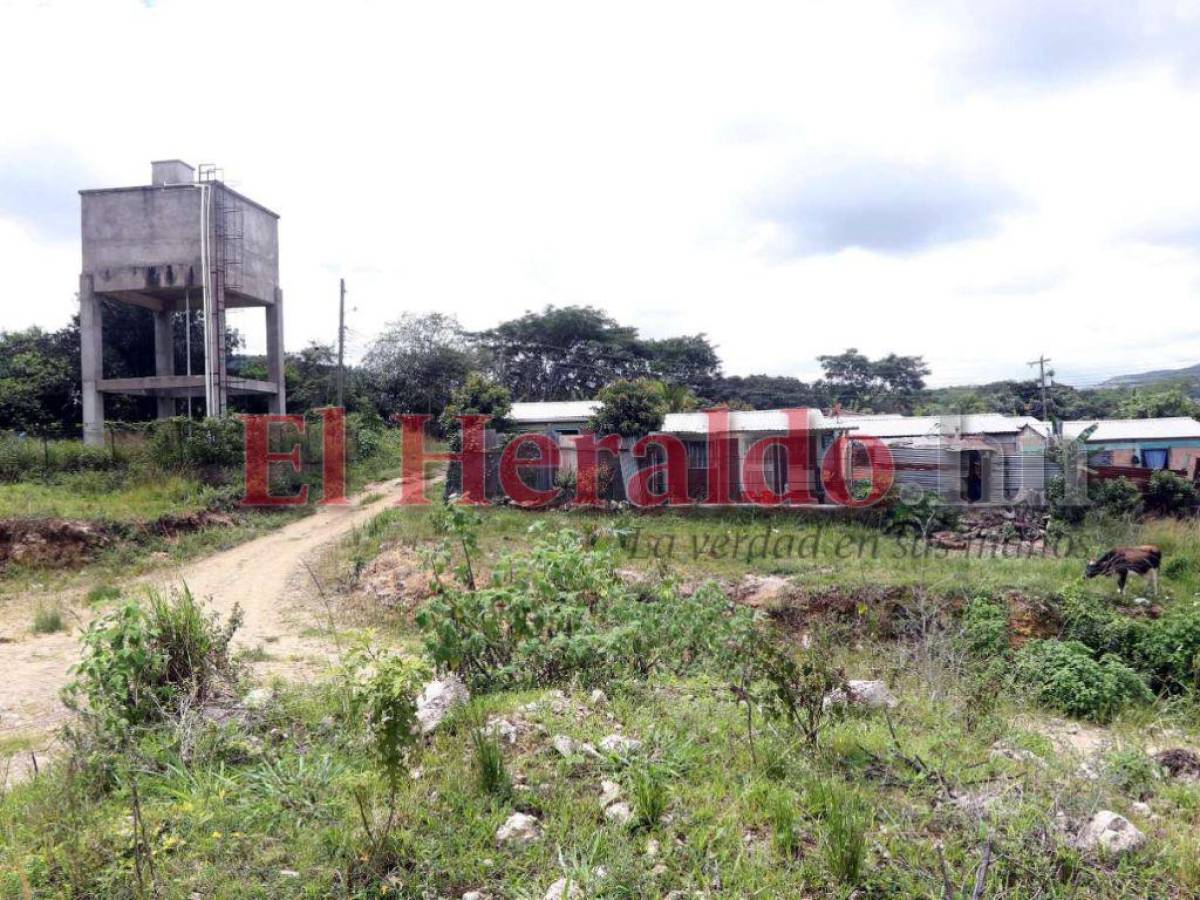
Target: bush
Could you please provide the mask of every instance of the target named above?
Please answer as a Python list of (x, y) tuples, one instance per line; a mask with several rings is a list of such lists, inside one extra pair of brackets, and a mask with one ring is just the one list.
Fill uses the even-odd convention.
[(93, 447), (76, 440), (55, 440), (45, 441), (35, 438), (13, 435), (0, 436), (0, 482), (13, 483), (44, 478), (61, 473), (98, 472), (124, 469), (128, 463), (125, 453), (118, 448), (116, 452), (107, 447)]
[(208, 697), (218, 677), (230, 671), (228, 645), (242, 618), (237, 606), (224, 626), (219, 625), (216, 615), (206, 616), (186, 588), (169, 600), (153, 594), (147, 607), (131, 601), (92, 623), (84, 634), (82, 660), (73, 668), (74, 678), (64, 689), (64, 700), (70, 708), (87, 712), (104, 732), (119, 736), (134, 727), (151, 724), (174, 715), (187, 703)]
[(602, 389), (597, 396), (601, 406), (591, 419), (590, 428), (602, 434), (616, 434), (626, 437), (642, 437), (660, 429), (668, 409), (661, 384), (649, 379), (630, 380), (620, 379)]
[(974, 655), (986, 660), (1007, 656), (1010, 648), (1010, 632), (1008, 620), (1007, 604), (984, 597), (979, 597), (970, 601), (964, 610), (963, 617), (963, 639), (968, 650)]
[(1112, 654), (1106, 654), (1096, 661), (1088, 647), (1076, 641), (1034, 640), (1024, 645), (1016, 655), (1014, 677), (1018, 684), (1030, 690), (1039, 703), (1069, 715), (1106, 722), (1128, 704), (1151, 701), (1153, 697), (1140, 675)]
[(194, 466), (233, 467), (243, 465), (245, 452), (244, 427), (238, 418), (207, 418), (195, 420), (179, 417), (157, 421), (151, 424), (146, 448), (152, 462), (163, 468), (184, 468)]
[(56, 606), (40, 604), (36, 608), (32, 628), (33, 634), (47, 634), (54, 633), (64, 630), (65, 626), (61, 610)]
[(1142, 495), (1137, 486), (1124, 477), (1094, 482), (1089, 488), (1089, 495), (1096, 507), (1104, 514), (1116, 517), (1131, 517), (1137, 515), (1142, 509)]
[(1158, 777), (1157, 766), (1146, 753), (1138, 749), (1112, 751), (1104, 760), (1104, 778), (1118, 789), (1139, 799), (1143, 799), (1153, 794)]
[(718, 655), (735, 622), (749, 619), (750, 611), (734, 608), (714, 586), (705, 586), (688, 597), (680, 597), (672, 582), (661, 583), (649, 597), (637, 595), (613, 574), (617, 564), (610, 550), (587, 546), (579, 534), (566, 529), (550, 535), (536, 525), (530, 550), (504, 557), (496, 565), (491, 583), (474, 589), (475, 577), (470, 565), (478, 519), (456, 514), (449, 527), (457, 533), (464, 559), (453, 582), (441, 579), (449, 564), (449, 543), (432, 556), (438, 591), (415, 618), (425, 634), (425, 646), (436, 666), (456, 672), (476, 690), (554, 684), (574, 678), (598, 684), (619, 677), (661, 671), (681, 672)]
[(1170, 471), (1156, 471), (1150, 478), (1145, 497), (1145, 504), (1148, 511), (1160, 515), (1185, 515), (1194, 511), (1197, 503), (1197, 494), (1195, 486), (1184, 478)]

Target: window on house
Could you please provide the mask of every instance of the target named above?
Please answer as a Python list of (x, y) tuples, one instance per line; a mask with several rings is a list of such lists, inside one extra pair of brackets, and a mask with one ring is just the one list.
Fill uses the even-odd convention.
[(1168, 467), (1169, 453), (1169, 449), (1143, 449), (1142, 454), (1143, 466), (1148, 469), (1157, 470), (1165, 469)]

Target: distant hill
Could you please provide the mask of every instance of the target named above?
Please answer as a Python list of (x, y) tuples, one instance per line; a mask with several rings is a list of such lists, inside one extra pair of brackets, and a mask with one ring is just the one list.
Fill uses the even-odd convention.
[(1194, 383), (1200, 381), (1200, 364), (1178, 369), (1157, 370), (1113, 377), (1101, 383), (1098, 387), (1107, 388), (1133, 387), (1165, 382), (1174, 382), (1185, 381)]

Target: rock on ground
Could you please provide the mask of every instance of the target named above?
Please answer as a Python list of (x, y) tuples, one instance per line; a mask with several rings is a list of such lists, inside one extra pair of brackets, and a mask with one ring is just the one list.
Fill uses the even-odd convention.
[(1200, 756), (1190, 750), (1183, 748), (1173, 748), (1164, 750), (1155, 754), (1154, 758), (1157, 763), (1164, 768), (1171, 777), (1191, 781), (1200, 780)]
[(498, 829), (495, 836), (498, 844), (505, 844), (510, 843), (520, 845), (529, 844), (541, 838), (541, 828), (537, 818), (523, 813), (514, 813)]
[(575, 881), (564, 878), (560, 878), (551, 885), (544, 896), (544, 900), (568, 900), (568, 898), (582, 898), (583, 892)]
[(610, 734), (602, 739), (599, 743), (600, 749), (608, 753), (614, 753), (622, 755), (634, 752), (640, 749), (642, 745), (641, 741), (618, 734)]
[(838, 689), (829, 692), (823, 700), (823, 707), (827, 708), (851, 703), (876, 708), (895, 708), (899, 703), (882, 680), (849, 680), (846, 690)]
[(562, 756), (567, 757), (571, 755), (576, 751), (577, 747), (575, 743), (570, 737), (561, 734), (553, 736), (552, 743), (553, 748)]
[(439, 725), (454, 706), (468, 701), (470, 696), (468, 689), (456, 675), (451, 675), (429, 682), (424, 688), (418, 700), (417, 709), (417, 718), (423, 735), (429, 734)]
[(1124, 817), (1110, 810), (1101, 810), (1083, 827), (1076, 840), (1077, 845), (1081, 850), (1090, 851), (1099, 850), (1106, 855), (1115, 856), (1137, 849), (1146, 841), (1146, 836)]
[(623, 802), (617, 802), (608, 806), (604, 811), (605, 818), (609, 821), (622, 825), (628, 824), (632, 819), (633, 815), (630, 806)]
[(606, 807), (618, 800), (621, 792), (620, 786), (614, 781), (604, 778), (601, 782), (601, 796), (600, 803), (602, 807)]

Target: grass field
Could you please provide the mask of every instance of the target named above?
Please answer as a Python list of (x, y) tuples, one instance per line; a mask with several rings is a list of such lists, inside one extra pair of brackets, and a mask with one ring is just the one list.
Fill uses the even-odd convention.
[[(89, 768), (62, 767), (0, 798), (0, 886), (5, 896), (460, 897), (473, 890), (494, 898), (543, 898), (554, 882), (567, 878), (581, 897), (970, 897), (979, 878), (986, 897), (1188, 897), (1200, 895), (1200, 785), (1167, 777), (1148, 756), (1163, 747), (1200, 748), (1200, 710), (1187, 689), (1128, 706), (1106, 724), (1064, 718), (1009, 679), (1010, 662), (972, 655), (955, 604), (922, 619), (921, 598), (999, 597), (1015, 591), (1057, 607), (1070, 595), (1115, 608), (1113, 583), (1081, 579), (1084, 552), (1109, 542), (1158, 542), (1167, 553), (1162, 602), (1168, 617), (1195, 607), (1200, 531), (1195, 522), (1110, 523), (1077, 532), (1077, 555), (1062, 559), (978, 559), (943, 553), (857, 552), (857, 546), (892, 546), (869, 527), (750, 514), (617, 516), (484, 510), (472, 556), (478, 575), (505, 577), (514, 555), (563, 530), (578, 531), (616, 569), (645, 570), (656, 584), (717, 578), (729, 586), (748, 573), (786, 575), (801, 597), (832, 590), (867, 599), (886, 587), (902, 595), (891, 622), (879, 622), (865, 599), (861, 613), (788, 621), (794, 647), (853, 678), (881, 680), (896, 698), (896, 708), (830, 710), (814, 743), (737, 699), (737, 675), (720, 663), (599, 673), (585, 669), (547, 684), (486, 688), (408, 753), (393, 798), (343, 673), (306, 685), (276, 684), (271, 700), (218, 715), (186, 715), (143, 730), (99, 781)], [(426, 556), (442, 537), (427, 510), (391, 509), (351, 536), (326, 564), (345, 591), (333, 603), (355, 603), (355, 573), (384, 550), (406, 546)], [(1074, 835), (1101, 808), (1120, 813), (1147, 836), (1141, 849), (1120, 858), (1078, 848)], [(426, 638), (401, 607), (376, 600), (374, 646), (415, 655)], [(539, 835), (527, 845), (497, 844), (496, 830), (517, 811), (537, 818)], [(745, 553), (692, 552), (738, 534), (764, 537)], [(771, 542), (790, 536), (814, 551), (775, 559)], [(572, 557), (550, 556), (544, 574), (551, 582), (575, 570)], [(641, 742), (633, 749), (591, 752), (613, 733)], [(671, 561), (641, 551), (648, 536), (676, 547)], [(446, 573), (463, 559), (460, 545), (450, 542)], [(653, 587), (641, 603), (668, 602)], [(392, 808), (388, 840), (375, 842)], [(476, 732), (487, 721), (494, 732), (489, 741)]]

